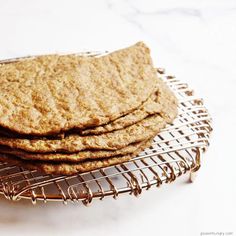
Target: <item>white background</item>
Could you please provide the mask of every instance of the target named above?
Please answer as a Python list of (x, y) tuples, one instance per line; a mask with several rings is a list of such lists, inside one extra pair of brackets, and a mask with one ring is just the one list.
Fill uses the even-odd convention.
[(211, 141), (211, 146), (202, 161), (202, 166), (195, 183), (191, 184), (186, 183), (186, 178), (182, 178), (178, 182), (145, 192), (138, 198), (127, 195), (114, 200), (110, 198), (103, 201), (96, 201), (88, 208), (81, 205), (65, 205), (58, 203), (38, 204), (34, 206), (28, 201), (10, 202), (0, 196), (0, 235), (129, 235), (199, 235), (203, 232), (232, 232), (236, 233), (236, 190), (235, 186), (236, 174), (235, 136), (236, 126), (235, 118), (236, 114), (235, 98), (236, 88), (236, 1), (219, 0), (201, 1), (188, 0), (172, 1), (139, 0), (119, 1), (110, 0), (98, 1), (46, 0), (36, 1), (28, 0), (16, 1), (12, 0), (6, 1), (0, 0), (0, 57), (4, 59), (14, 57), (46, 53), (65, 52), (75, 52), (87, 50), (112, 50), (131, 45), (136, 42), (142, 40), (150, 47), (156, 66), (166, 67), (169, 73), (174, 74), (180, 79), (188, 83), (195, 89), (198, 96), (203, 97), (213, 119), (214, 130)]

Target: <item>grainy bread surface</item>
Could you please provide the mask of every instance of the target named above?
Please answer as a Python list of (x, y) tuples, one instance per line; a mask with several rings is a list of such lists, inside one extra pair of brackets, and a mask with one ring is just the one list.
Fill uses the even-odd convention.
[(154, 91), (157, 76), (152, 64), (149, 50), (144, 43), (140, 42), (131, 47), (97, 58), (87, 57), (80, 57), (73, 55), (65, 56), (53, 55), (37, 57), (33, 59), (27, 59), (17, 62), (0, 65), (0, 126), (21, 134), (38, 135), (45, 135), (54, 134), (76, 128), (83, 128), (105, 124), (121, 116), (131, 112), (147, 100)]
[[(77, 130), (73, 131), (79, 134), (83, 135), (100, 134), (108, 132), (113, 132), (111, 131), (122, 129), (138, 122), (150, 115), (158, 113), (162, 116), (166, 118), (168, 123), (169, 123), (173, 120), (173, 116), (175, 116), (175, 112), (173, 112), (177, 103), (176, 99), (174, 95), (161, 79), (157, 78), (157, 82), (156, 91), (140, 106), (137, 109), (106, 124), (92, 128), (88, 128), (83, 130)], [(18, 138), (35, 138), (27, 135), (20, 135), (9, 131), (2, 128), (0, 128), (0, 135), (2, 136)], [(55, 135), (50, 138), (63, 138), (66, 133), (62, 133)], [(71, 129), (70, 133), (72, 132)]]
[(102, 126), (96, 126), (98, 127), (82, 130), (80, 133), (84, 135), (89, 134), (99, 134), (112, 131), (121, 129), (138, 122), (150, 115), (159, 113), (161, 116), (165, 117), (168, 123), (171, 123), (176, 115), (176, 110), (177, 102), (176, 98), (173, 93), (161, 79), (157, 78), (157, 89), (152, 96), (137, 109), (130, 113)]
[(93, 135), (83, 136), (76, 134), (71, 134), (61, 139), (56, 139), (50, 140), (45, 138), (33, 139), (10, 138), (2, 136), (0, 138), (0, 145), (8, 146), (14, 149), (21, 149), (30, 152), (48, 153), (49, 152), (63, 152), (72, 153), (77, 152), (88, 149), (96, 149), (115, 150), (123, 148), (128, 145), (135, 142), (140, 142), (149, 138), (153, 136), (158, 133), (160, 129), (164, 127), (167, 123), (171, 123), (177, 114), (177, 105), (175, 97), (166, 85), (160, 79), (159, 81), (160, 88), (158, 93), (157, 104), (161, 106), (161, 109), (159, 113), (146, 117), (142, 120), (132, 125), (128, 126), (123, 129), (119, 129), (114, 131), (98, 135)]
[(151, 140), (149, 140), (141, 146), (135, 151), (131, 154), (126, 155), (122, 156), (118, 156), (110, 158), (106, 158), (98, 160), (94, 160), (90, 161), (90, 160), (85, 161), (76, 163), (73, 164), (64, 162), (56, 164), (55, 163), (51, 163), (40, 161), (31, 161), (23, 160), (19, 158), (10, 155), (4, 154), (0, 154), (0, 161), (6, 162), (23, 167), (30, 169), (36, 169), (41, 171), (47, 174), (70, 175), (94, 170), (105, 167), (122, 163), (129, 160), (137, 155), (143, 150), (151, 145)]
[(148, 116), (151, 115), (156, 114), (162, 111), (162, 104), (157, 103), (158, 91), (154, 91), (156, 92), (145, 102), (138, 108), (132, 112), (113, 121), (109, 123), (104, 125), (86, 129), (85, 130), (81, 130), (80, 133), (82, 135), (87, 135), (96, 134), (96, 135), (104, 133), (122, 129), (126, 127), (136, 123), (142, 120)]
[(13, 149), (6, 147), (0, 147), (0, 153), (10, 154), (22, 158), (20, 159), (31, 160), (36, 160), (56, 162), (79, 162), (88, 159), (92, 160), (93, 159), (98, 159), (111, 157), (120, 155), (124, 155), (132, 153), (138, 148), (143, 145), (146, 141), (141, 141), (143, 142), (134, 143), (127, 146), (123, 148), (116, 150), (86, 150), (75, 153), (34, 153), (26, 152), (22, 150)]
[(72, 153), (88, 149), (94, 149), (115, 150), (120, 149), (132, 143), (136, 142), (140, 142), (148, 139), (158, 133), (166, 124), (165, 120), (160, 115), (156, 114), (146, 118), (139, 122), (133, 125), (127, 127), (123, 129), (99, 135), (83, 136), (78, 135), (74, 134), (67, 136), (63, 139), (48, 140), (43, 138), (41, 139), (36, 139), (32, 140), (28, 139), (21, 139), (1, 137), (0, 140), (0, 145), (7, 146), (16, 149), (21, 149), (30, 152), (44, 153), (51, 152), (65, 152)]
[(178, 113), (178, 101), (175, 95), (174, 94), (163, 80), (159, 78), (157, 78), (159, 90), (157, 99), (157, 103), (161, 104), (161, 112), (158, 113), (164, 118), (167, 123), (171, 124), (176, 117)]

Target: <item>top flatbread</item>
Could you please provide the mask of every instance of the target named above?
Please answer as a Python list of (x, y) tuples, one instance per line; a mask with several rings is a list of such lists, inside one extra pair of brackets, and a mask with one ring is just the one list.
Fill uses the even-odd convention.
[(0, 126), (10, 130), (21, 134), (38, 135), (45, 135), (56, 134), (74, 128), (83, 128), (101, 125), (113, 120), (132, 111), (146, 101), (155, 88), (157, 75), (152, 63), (148, 48), (141, 42), (131, 47), (103, 56), (97, 58), (87, 57), (81, 57), (73, 55), (65, 56), (53, 55), (37, 57), (33, 59), (27, 59), (17, 62), (0, 65)]
[[(163, 118), (164, 116), (168, 123), (172, 122), (174, 113), (173, 112), (173, 106), (176, 107), (177, 101), (174, 95), (163, 81), (159, 78), (157, 78), (157, 87), (155, 92), (140, 106), (135, 110), (108, 123), (103, 125), (85, 129), (83, 130), (70, 130), (69, 133), (77, 133), (81, 135), (87, 135), (96, 134), (96, 135), (122, 129), (138, 122), (150, 115), (159, 113)], [(28, 135), (20, 135), (9, 131), (2, 128), (0, 128), (0, 136), (20, 138), (27, 138)], [(62, 133), (55, 135), (51, 137), (52, 139), (59, 138), (63, 138), (68, 133)], [(38, 138), (37, 136), (35, 137), (30, 136), (30, 138)], [(47, 138), (51, 138), (48, 135)]]

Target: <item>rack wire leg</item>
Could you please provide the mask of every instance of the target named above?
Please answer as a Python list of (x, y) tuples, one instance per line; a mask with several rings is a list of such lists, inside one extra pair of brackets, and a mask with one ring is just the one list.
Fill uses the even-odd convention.
[(195, 181), (197, 174), (197, 173), (201, 166), (201, 151), (198, 147), (196, 150), (196, 164), (190, 171), (189, 181), (191, 182), (191, 183)]

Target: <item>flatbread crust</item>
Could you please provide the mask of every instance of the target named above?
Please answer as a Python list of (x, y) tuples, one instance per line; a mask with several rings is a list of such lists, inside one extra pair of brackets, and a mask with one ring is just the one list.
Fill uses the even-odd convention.
[(31, 59), (25, 59), (20, 61), (7, 64), (0, 64), (0, 126), (11, 131), (21, 134), (45, 136), (61, 133), (71, 129), (83, 129), (87, 127), (103, 125), (133, 111), (149, 98), (155, 88), (157, 75), (152, 63), (149, 50), (144, 43), (140, 42), (133, 46), (101, 57), (81, 57), (74, 55), (61, 56), (57, 55), (42, 56)]
[(143, 150), (151, 145), (151, 141), (150, 140), (140, 147), (134, 152), (131, 154), (109, 158), (100, 159), (100, 160), (85, 161), (78, 163), (73, 164), (64, 162), (59, 164), (51, 163), (40, 161), (35, 161), (23, 160), (19, 158), (10, 155), (4, 154), (0, 154), (0, 161), (26, 168), (27, 169), (35, 169), (43, 172), (47, 174), (67, 175), (71, 175), (94, 170), (114, 165), (122, 163), (131, 159), (136, 156)]
[(43, 138), (30, 140), (31, 139), (20, 139), (1, 137), (0, 140), (0, 145), (6, 146), (10, 147), (14, 149), (20, 149), (24, 150), (28, 152), (45, 153), (52, 152), (63, 152), (72, 153), (77, 152), (88, 149), (94, 149), (115, 150), (123, 148), (128, 145), (132, 143), (139, 142), (146, 140), (155, 135), (166, 125), (165, 119), (158, 114), (154, 115), (150, 116), (135, 124), (120, 130), (99, 135), (81, 136), (74, 134), (67, 136), (63, 139), (48, 140)]
[(171, 124), (176, 117), (178, 112), (177, 108), (178, 106), (178, 101), (175, 95), (174, 94), (163, 80), (159, 78), (157, 78), (159, 90), (158, 95), (157, 101), (162, 107), (160, 114), (166, 121), (166, 122)]
[(168, 123), (172, 122), (176, 115), (176, 112), (175, 112), (177, 104), (177, 100), (172, 91), (168, 87), (161, 79), (157, 78), (158, 83), (157, 84), (157, 89), (147, 101), (137, 109), (134, 111), (107, 124), (93, 128), (83, 130), (79, 133), (83, 135), (94, 134), (100, 134), (108, 132), (113, 132), (111, 131), (122, 129), (138, 122), (150, 115), (159, 113), (162, 117), (166, 117), (165, 118)]
[(75, 153), (34, 153), (26, 152), (22, 150), (13, 149), (8, 147), (0, 147), (0, 153), (8, 154), (16, 156), (26, 160), (36, 160), (56, 162), (78, 162), (90, 159), (90, 160), (95, 159), (107, 158), (120, 155), (126, 155), (132, 153), (147, 142), (146, 140), (141, 142), (131, 144), (123, 148), (116, 150), (88, 150), (82, 151)]

